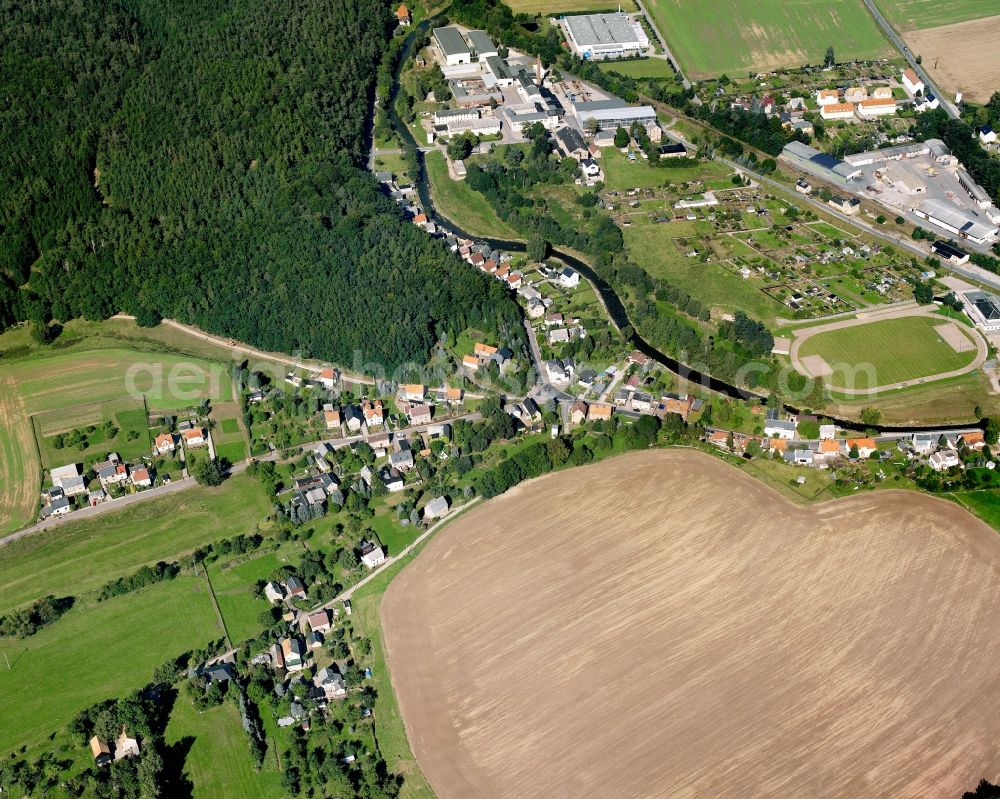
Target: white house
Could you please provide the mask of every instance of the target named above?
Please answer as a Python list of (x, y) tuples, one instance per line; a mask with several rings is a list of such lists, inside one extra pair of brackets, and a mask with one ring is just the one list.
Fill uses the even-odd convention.
[(840, 103), (839, 93), (835, 90), (818, 90), (816, 96), (816, 100), (817, 104), (823, 107)]
[(979, 131), (979, 138), (982, 144), (989, 144), (996, 143), (997, 139), (997, 133), (988, 125), (982, 127)]
[(908, 68), (902, 72), (902, 83), (907, 92), (912, 96), (925, 93), (925, 85), (914, 70), (912, 68)]
[(269, 581), (264, 588), (264, 593), (269, 602), (273, 603), (282, 601), (285, 593), (283, 587), (278, 583), (274, 581)]
[(796, 431), (796, 422), (789, 420), (773, 419), (769, 419), (765, 422), (764, 431), (765, 435), (770, 438), (776, 437), (783, 439), (790, 440), (794, 438)]
[(894, 99), (890, 98), (869, 98), (858, 103), (857, 110), (860, 117), (871, 117), (893, 115), (896, 113), (896, 104)]
[(448, 502), (445, 497), (437, 497), (429, 502), (423, 509), (423, 519), (428, 520), (441, 518), (447, 514), (449, 510)]
[(565, 267), (560, 272), (558, 276), (558, 281), (561, 286), (568, 288), (572, 288), (579, 285), (580, 279), (579, 273), (569, 267)]
[(927, 461), (930, 467), (936, 471), (944, 471), (962, 464), (957, 454), (951, 450), (943, 450), (932, 453)]
[(823, 105), (821, 109), (821, 117), (826, 120), (850, 119), (854, 117), (855, 109), (854, 105), (849, 103), (834, 103)]
[(360, 551), (361, 561), (363, 565), (369, 569), (373, 569), (383, 564), (386, 559), (385, 554), (381, 547), (366, 541), (361, 544)]

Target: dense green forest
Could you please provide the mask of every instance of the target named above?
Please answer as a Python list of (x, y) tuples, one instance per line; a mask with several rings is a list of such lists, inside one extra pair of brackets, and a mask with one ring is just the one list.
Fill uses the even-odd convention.
[(390, 24), (389, 4), (367, 0), (264, 0), (104, 0), (26, 4), (0, 0), (4, 47), (0, 69), (4, 97), (0, 125), (6, 155), (0, 167), (5, 190), (0, 206), (0, 329), (16, 321), (103, 317), (122, 311), (135, 314), (144, 325), (169, 316), (270, 349), (301, 352), (352, 365), (358, 357), (391, 369), (404, 361), (424, 362), (440, 334), (470, 326), (517, 335), (518, 310), (498, 284), (461, 265), (456, 257), (408, 223), (363, 169), (365, 126)]

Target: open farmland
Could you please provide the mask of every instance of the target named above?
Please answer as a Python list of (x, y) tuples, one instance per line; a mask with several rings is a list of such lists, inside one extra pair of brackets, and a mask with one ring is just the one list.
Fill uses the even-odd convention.
[(258, 481), (245, 474), (238, 474), (216, 488), (194, 487), (181, 492), (129, 506), (119, 511), (61, 525), (54, 530), (38, 533), (11, 543), (0, 549), (0, 614), (51, 593), (58, 596), (77, 595), (98, 588), (109, 580), (132, 573), (141, 566), (161, 560), (172, 560), (205, 544), (250, 531), (270, 510), (270, 504)]
[(23, 745), (37, 744), (84, 708), (107, 697), (123, 695), (148, 683), (154, 669), (168, 658), (222, 637), (204, 579), (182, 576), (170, 581), (88, 607), (74, 608), (55, 623), (27, 639), (0, 639), (0, 652), (8, 657), (11, 667), (0, 669), (0, 752), (7, 753)]
[(1000, 48), (1000, 15), (981, 19), (974, 19), (924, 30), (909, 31), (903, 37), (913, 52), (921, 55), (923, 64), (942, 91), (953, 97), (956, 92), (962, 92), (967, 101), (986, 103), (992, 94), (1000, 88), (1000, 64), (995, 56)]
[(997, 13), (997, 4), (995, 0), (876, 0), (876, 4), (897, 30), (906, 32), (914, 30), (932, 28), (964, 21), (983, 18)]
[(860, 0), (730, 0), (725, 6), (725, 14), (720, 16), (718, 4), (710, 0), (650, 0), (648, 8), (676, 56), (692, 78), (704, 78), (726, 73), (733, 77), (747, 72), (822, 63), (827, 47), (833, 45), (838, 61), (892, 57), (894, 51)]
[(656, 450), (548, 476), (519, 487), (451, 524), (392, 582), (383, 599), (382, 614), (389, 664), (413, 751), (439, 799), (474, 796), (693, 797), (732, 799), (761, 795), (818, 797), (952, 797), (1000, 772), (994, 723), (1000, 704), (995, 665), (1000, 644), (984, 634), (1000, 611), (1000, 538), (956, 505), (909, 492), (869, 493), (804, 509), (706, 454)]
[[(904, 315), (867, 321), (845, 320), (797, 331), (791, 354), (793, 365), (802, 373), (816, 377), (826, 377), (815, 365), (821, 361), (834, 370), (827, 383), (836, 390), (867, 390), (951, 373), (969, 367), (985, 358), (986, 348), (977, 335), (944, 317), (923, 312), (918, 308), (908, 312), (918, 315)], [(964, 351), (958, 351), (945, 338), (951, 338)], [(969, 336), (973, 336), (980, 349), (975, 348)]]

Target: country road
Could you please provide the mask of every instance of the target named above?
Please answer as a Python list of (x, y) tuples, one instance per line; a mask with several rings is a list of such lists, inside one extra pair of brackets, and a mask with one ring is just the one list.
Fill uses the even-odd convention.
[[(384, 571), (400, 560), (405, 559), (413, 550), (444, 525), (450, 522), (467, 510), (481, 501), (481, 497), (476, 496), (463, 504), (451, 509), (446, 517), (438, 521), (422, 533), (412, 542), (398, 553), (394, 555), (387, 556), (383, 564), (373, 570), (363, 578), (328, 601), (315, 606), (306, 611), (296, 611), (296, 616), (289, 626), (293, 627), (299, 624), (302, 617), (323, 609), (331, 609), (337, 604), (350, 599), (356, 591), (375, 579)], [(206, 661), (206, 666), (232, 657), (238, 648), (232, 648)]]
[(939, 100), (942, 106), (951, 118), (958, 119), (960, 115), (957, 108), (938, 87), (923, 68), (902, 38), (877, 7), (874, 0), (864, 0), (867, 9), (882, 29), (883, 33), (905, 57), (909, 64), (920, 77), (927, 88), (928, 93), (934, 94)]

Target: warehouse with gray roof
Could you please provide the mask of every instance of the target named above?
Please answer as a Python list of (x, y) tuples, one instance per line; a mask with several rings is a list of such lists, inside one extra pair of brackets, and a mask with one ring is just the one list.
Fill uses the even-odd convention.
[(783, 148), (781, 158), (785, 160), (792, 165), (806, 172), (836, 185), (849, 189), (852, 181), (856, 181), (862, 174), (862, 170), (837, 158), (798, 141), (792, 141)]
[(583, 59), (600, 60), (610, 58), (620, 58), (639, 55), (649, 47), (649, 40), (640, 23), (621, 12), (613, 13), (565, 16), (561, 21), (567, 36), (567, 41), (574, 54)]

